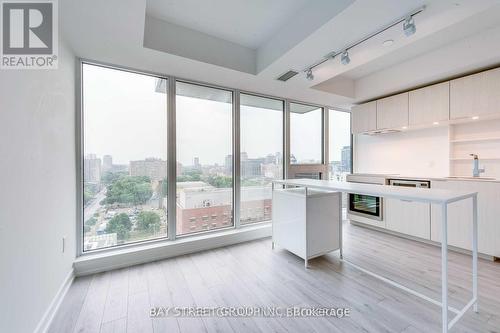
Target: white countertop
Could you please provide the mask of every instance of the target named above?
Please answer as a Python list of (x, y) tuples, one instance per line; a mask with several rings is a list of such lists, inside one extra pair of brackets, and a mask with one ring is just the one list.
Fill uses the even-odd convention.
[(417, 175), (418, 176), (413, 176), (401, 174), (394, 174), (362, 173), (354, 173), (351, 175), (358, 176), (375, 176), (384, 177), (387, 179), (407, 179), (418, 180), (422, 180), (453, 181), (466, 181), (489, 182), (495, 182), (500, 183), (500, 179), (498, 179), (487, 177), (458, 176), (430, 176), (432, 177)]
[(272, 183), (286, 185), (301, 186), (318, 189), (337, 191), (348, 193), (352, 193), (376, 196), (404, 199), (413, 201), (433, 203), (441, 204), (453, 202), (468, 198), (474, 196), (478, 192), (462, 191), (454, 191), (438, 189), (412, 188), (384, 185), (358, 183), (308, 179), (286, 179), (284, 180), (276, 180)]

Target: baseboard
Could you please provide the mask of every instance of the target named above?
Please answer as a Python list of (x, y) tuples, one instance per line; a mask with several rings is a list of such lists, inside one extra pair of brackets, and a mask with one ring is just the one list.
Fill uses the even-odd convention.
[(217, 248), (269, 237), (272, 235), (272, 228), (270, 223), (253, 226), (246, 226), (240, 229), (232, 229), (227, 231), (183, 238), (177, 240), (139, 246), (127, 249), (118, 249), (101, 253), (83, 255), (74, 262), (75, 276), (82, 276), (112, 270), (173, 257)]
[(37, 326), (34, 331), (36, 333), (45, 333), (49, 328), (51, 323), (61, 304), (75, 277), (74, 270), (75, 269), (71, 269), (71, 270), (66, 277), (63, 282), (49, 306), (42, 318)]

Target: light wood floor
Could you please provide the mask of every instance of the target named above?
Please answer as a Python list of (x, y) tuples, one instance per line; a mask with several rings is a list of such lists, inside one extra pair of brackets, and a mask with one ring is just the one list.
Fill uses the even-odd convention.
[[(440, 308), (365, 274), (339, 261), (337, 252), (310, 261), (310, 269), (305, 270), (301, 259), (279, 248), (271, 251), (271, 239), (266, 239), (89, 276), (77, 278), (68, 293), (49, 331), (56, 332), (282, 332), (440, 332)], [(347, 224), (344, 233), (345, 257), (351, 261), (439, 300), (440, 296), (440, 248), (407, 240)], [(194, 306), (252, 306), (351, 307), (351, 317), (345, 318), (149, 318), (150, 306)], [(479, 261), (479, 315), (469, 311), (451, 332), (500, 332), (500, 262)], [(461, 308), (470, 297), (471, 274), (471, 257), (450, 252), (449, 259), (450, 288), (450, 305)]]

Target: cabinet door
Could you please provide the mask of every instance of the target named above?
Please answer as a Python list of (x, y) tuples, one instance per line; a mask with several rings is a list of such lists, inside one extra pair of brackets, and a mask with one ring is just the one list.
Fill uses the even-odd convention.
[[(500, 244), (500, 230), (498, 226), (500, 222), (500, 184), (492, 182), (470, 181), (435, 181), (430, 185), (434, 188), (438, 188), (463, 191), (474, 191), (478, 192), (478, 248), (479, 252), (489, 255), (495, 256), (500, 253), (499, 242)], [(472, 250), (472, 199), (468, 199), (452, 203), (448, 205), (448, 244), (469, 250)], [(432, 204), (431, 223), (431, 240), (441, 242), (441, 207)]]
[(408, 100), (409, 92), (404, 93), (377, 100), (377, 129), (395, 129), (400, 128), (404, 126), (408, 126)]
[[(467, 199), (452, 203), (448, 205), (447, 216), (448, 214), (448, 244), (457, 247), (469, 250), (471, 250), (472, 238), (472, 206), (471, 199)], [(441, 206), (433, 204), (431, 207), (431, 240), (438, 242), (441, 242), (441, 237), (442, 215)], [(433, 181), (431, 184), (431, 188), (445, 189), (450, 190), (461, 190), (461, 186), (460, 182), (444, 181)]]
[(355, 134), (367, 132), (371, 131), (376, 130), (376, 102), (375, 101), (353, 106), (351, 111), (352, 113), (352, 133)]
[(450, 81), (450, 119), (458, 119), (481, 115), (492, 115), (500, 113), (500, 82), (500, 68), (495, 69), (475, 74)]
[(449, 119), (449, 82), (442, 83), (426, 87), (409, 92), (409, 125), (424, 125), (431, 124), (435, 122), (448, 121)]
[(430, 239), (430, 204), (425, 203), (414, 202), (388, 198), (384, 200), (385, 212), (386, 228), (397, 232), (425, 239)]

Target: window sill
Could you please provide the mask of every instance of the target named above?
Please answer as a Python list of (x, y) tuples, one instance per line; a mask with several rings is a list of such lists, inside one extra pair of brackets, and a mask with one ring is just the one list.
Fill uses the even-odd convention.
[(198, 235), (189, 237), (181, 238), (174, 241), (165, 240), (115, 249), (110, 249), (103, 251), (84, 254), (77, 258), (73, 264), (76, 276), (81, 276), (125, 267), (153, 261), (230, 245), (253, 240), (269, 237), (272, 235), (272, 226), (270, 221), (265, 223), (259, 223), (253, 226), (245, 226), (239, 229), (235, 229)]

